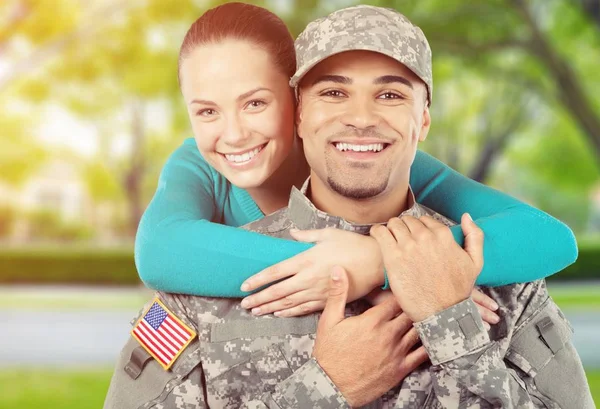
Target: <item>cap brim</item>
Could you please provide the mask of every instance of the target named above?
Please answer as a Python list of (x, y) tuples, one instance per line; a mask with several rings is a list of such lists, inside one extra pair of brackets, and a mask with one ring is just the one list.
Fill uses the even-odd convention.
[(420, 77), (421, 76), (401, 61), (400, 62), (393, 53), (385, 51), (373, 46), (365, 45), (349, 45), (327, 55), (312, 60), (301, 69), (296, 72), (291, 78), (289, 82), (290, 87), (295, 88), (296, 97), (298, 96), (297, 91), (298, 84), (307, 73), (318, 64), (328, 58), (341, 53), (351, 51), (370, 51), (379, 53), (387, 56), (401, 63), (414, 73), (426, 86), (428, 97), (428, 104), (431, 104), (431, 91), (426, 82)]

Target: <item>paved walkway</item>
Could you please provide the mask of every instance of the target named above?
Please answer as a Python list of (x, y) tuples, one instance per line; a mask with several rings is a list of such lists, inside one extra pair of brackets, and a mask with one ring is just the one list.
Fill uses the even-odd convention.
[[(0, 314), (0, 326), (2, 333), (10, 335), (0, 337), (0, 366), (83, 366), (100, 365), (111, 366), (115, 361), (121, 348), (128, 338), (129, 322), (138, 311), (133, 309), (110, 311), (101, 310), (31, 311), (16, 309), (1, 309)], [(591, 368), (600, 368), (600, 354), (597, 347), (600, 342), (600, 314), (584, 312), (566, 312), (568, 317), (575, 329), (574, 342), (585, 366)]]

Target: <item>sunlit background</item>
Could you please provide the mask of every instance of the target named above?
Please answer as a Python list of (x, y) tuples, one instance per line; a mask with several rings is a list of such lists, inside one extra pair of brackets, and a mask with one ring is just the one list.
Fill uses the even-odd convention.
[[(188, 27), (203, 11), (221, 2), (196, 0), (3, 0), (0, 4), (0, 335), (0, 408), (101, 408), (117, 353), (127, 338), (128, 322), (150, 294), (138, 281), (133, 260), (133, 238), (140, 218), (155, 189), (160, 170), (168, 155), (191, 133), (178, 88), (176, 70), (178, 49)], [(433, 48), (435, 92), (432, 129), (423, 149), (470, 177), (511, 194), (546, 211), (567, 223), (575, 232), (581, 249), (578, 263), (548, 280), (552, 294), (575, 326), (575, 343), (581, 355), (596, 399), (600, 403), (600, 356), (595, 345), (600, 341), (600, 174), (600, 0), (389, 0), (362, 3), (397, 8), (423, 29)], [(360, 2), (339, 0), (275, 0), (256, 3), (279, 13), (296, 36), (308, 22), (335, 9)]]

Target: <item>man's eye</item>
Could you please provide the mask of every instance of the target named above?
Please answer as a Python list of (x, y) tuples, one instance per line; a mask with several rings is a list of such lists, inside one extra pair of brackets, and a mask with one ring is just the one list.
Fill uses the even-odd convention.
[(211, 116), (216, 114), (216, 111), (213, 109), (209, 109), (211, 108), (207, 109), (200, 110), (195, 114), (198, 116), (202, 116), (206, 117)]
[(337, 90), (330, 90), (322, 93), (322, 94), (320, 95), (329, 97), (338, 98), (343, 97), (344, 95), (341, 91)]
[(388, 99), (386, 100), (393, 99), (402, 99), (404, 98), (400, 95), (396, 93), (390, 92), (385, 92), (378, 97), (381, 99)]

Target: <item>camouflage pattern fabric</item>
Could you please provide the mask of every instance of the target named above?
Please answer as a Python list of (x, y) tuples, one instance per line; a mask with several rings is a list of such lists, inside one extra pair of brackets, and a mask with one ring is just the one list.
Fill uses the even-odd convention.
[[(594, 408), (581, 363), (570, 341), (572, 329), (548, 295), (543, 281), (482, 289), (498, 302), (502, 321), (487, 332), (474, 302), (468, 299), (414, 325), (432, 360), (407, 376), (402, 383), (365, 407), (370, 408)], [(123, 372), (136, 341), (130, 340), (119, 360), (104, 408), (150, 408), (173, 409), (206, 408), (348, 408), (343, 396), (311, 355), (319, 314), (296, 318), (254, 317), (241, 307), (239, 299), (226, 299), (159, 293), (159, 297), (172, 312), (198, 332), (199, 338), (187, 348), (175, 363), (171, 371), (165, 371), (153, 359), (147, 364), (139, 378), (133, 379)], [(301, 191), (294, 188), (287, 207), (245, 227), (250, 230), (278, 237), (289, 237), (290, 228), (319, 228), (332, 227), (366, 234), (371, 225), (357, 225), (317, 210), (305, 195), (306, 184)], [(450, 220), (410, 200), (410, 208), (402, 214), (418, 217), (427, 214), (452, 225)], [(346, 316), (358, 315), (370, 307), (364, 300), (348, 304)]]
[(331, 56), (345, 51), (360, 50), (374, 51), (388, 56), (403, 64), (417, 75), (427, 86), (429, 103), (431, 103), (433, 89), (432, 68), (432, 56), (431, 49), (425, 36), (421, 29), (410, 22), (404, 15), (392, 9), (363, 5), (337, 10), (326, 17), (318, 19), (310, 23), (304, 31), (300, 34), (295, 43), (297, 62), (297, 71), (290, 81), (290, 86), (297, 87), (303, 76), (318, 63)]

